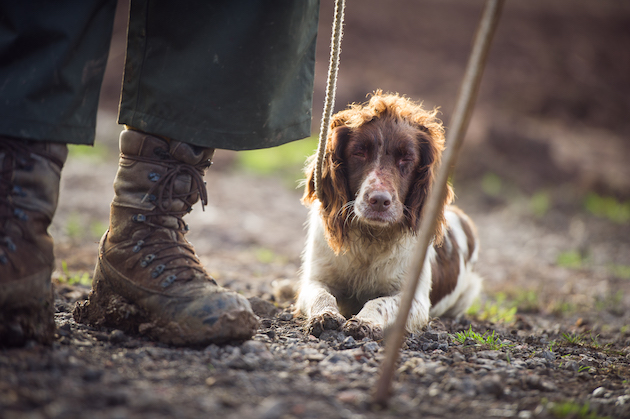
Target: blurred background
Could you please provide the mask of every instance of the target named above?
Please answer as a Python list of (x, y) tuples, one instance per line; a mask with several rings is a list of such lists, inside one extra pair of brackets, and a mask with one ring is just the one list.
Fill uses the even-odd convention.
[[(483, 248), (480, 270), (486, 279), (486, 290), (493, 295), (508, 295), (521, 311), (564, 312), (584, 317), (575, 307), (601, 305), (627, 328), (630, 303), (630, 2), (615, 0), (507, 0), (492, 46), (473, 117), (453, 178), (458, 204), (472, 215), (479, 227)], [(376, 89), (403, 94), (431, 108), (438, 106), (447, 129), (484, 2), (480, 0), (348, 0), (336, 100), (337, 111), (354, 102), (362, 102)], [(199, 225), (189, 235), (203, 261), (218, 268), (215, 274), (224, 284), (257, 276), (265, 284), (284, 276), (295, 279), (303, 238), (302, 224), (307, 211), (299, 205), (300, 189), (295, 188), (306, 156), (316, 148), (315, 137), (277, 148), (252, 152), (218, 152), (212, 172), (207, 178), (211, 202), (205, 213), (193, 212), (188, 222)], [(60, 208), (54, 227), (61, 273), (91, 271), (96, 250), (94, 243), (106, 227), (120, 128), (115, 124), (124, 56), (127, 0), (120, 0), (106, 76), (102, 89), (97, 134), (96, 158), (73, 159), (66, 171)], [(325, 88), (334, 1), (322, 0), (314, 101), (313, 134), (317, 137)], [(81, 146), (72, 150), (73, 155), (95, 153)], [(262, 263), (252, 267), (252, 259)]]
[[(567, 185), (623, 200), (630, 198), (630, 3), (616, 0), (541, 0), (513, 1), (507, 0), (492, 48), (465, 148), (459, 160), (458, 180), (482, 177), (490, 172), (532, 194), (541, 188)], [(348, 103), (365, 101), (367, 94), (377, 89), (404, 94), (431, 107), (440, 107), (442, 120), (448, 125), (484, 2), (465, 0), (348, 0), (335, 109), (343, 109)], [(127, 0), (120, 0), (108, 67), (101, 97), (101, 125), (110, 124), (117, 110), (124, 56)], [(314, 102), (313, 133), (318, 132), (327, 70), (331, 25), (334, 7), (333, 0), (322, 0)]]

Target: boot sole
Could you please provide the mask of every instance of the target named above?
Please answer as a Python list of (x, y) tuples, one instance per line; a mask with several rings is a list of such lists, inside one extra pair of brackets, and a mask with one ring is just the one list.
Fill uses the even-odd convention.
[(0, 293), (3, 297), (0, 303), (0, 347), (21, 347), (30, 341), (34, 341), (49, 346), (53, 341), (56, 328), (54, 317), (55, 309), (51, 279), (52, 269), (34, 275), (30, 278), (22, 279), (4, 284), (0, 287)]
[[(152, 313), (141, 304), (137, 304), (121, 295), (112, 287), (112, 283), (124, 282), (126, 287), (134, 287), (129, 281), (123, 278), (117, 280), (111, 279), (112, 273), (108, 276), (103, 267), (104, 263), (100, 256), (95, 269), (92, 291), (86, 301), (77, 303), (73, 313), (76, 322), (119, 329), (131, 334), (143, 335), (160, 342), (175, 346), (206, 346), (213, 343), (223, 343), (231, 341), (241, 341), (250, 339), (258, 327), (258, 319), (252, 311), (243, 309), (227, 311), (221, 313), (211, 321), (199, 322), (192, 322), (194, 326), (170, 319), (160, 313)], [(130, 294), (137, 295), (148, 291), (137, 287)], [(151, 297), (162, 298), (168, 298), (156, 293)], [(185, 302), (190, 301), (189, 297), (180, 299)], [(177, 300), (177, 296), (169, 299)]]

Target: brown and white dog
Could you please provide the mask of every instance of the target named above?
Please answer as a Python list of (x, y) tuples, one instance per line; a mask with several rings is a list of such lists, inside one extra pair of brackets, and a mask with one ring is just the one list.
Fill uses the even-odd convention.
[[(302, 256), (301, 279), (296, 309), (307, 318), (308, 331), (318, 337), (325, 329), (339, 329), (357, 338), (381, 338), (384, 329), (395, 321), (408, 265), (412, 259), (421, 217), (444, 146), (444, 129), (434, 110), (429, 112), (407, 98), (377, 91), (366, 104), (351, 106), (333, 116), (322, 172), (322, 201), (318, 201), (314, 188), (314, 157), (306, 169), (307, 177), (303, 203), (310, 208), (306, 246)], [(472, 269), (478, 255), (478, 241), (473, 223), (460, 209), (449, 205), (454, 195), (450, 186), (439, 217), (432, 244), (429, 248), (407, 325), (408, 332), (417, 332), (429, 322), (429, 316), (457, 316), (466, 311), (481, 290), (481, 279)]]

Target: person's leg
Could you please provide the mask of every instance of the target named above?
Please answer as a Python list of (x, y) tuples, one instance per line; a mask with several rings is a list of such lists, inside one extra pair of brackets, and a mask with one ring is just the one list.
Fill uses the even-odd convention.
[(61, 169), (66, 159), (67, 149), (65, 144), (45, 142), (30, 142), (0, 137), (0, 346), (22, 345), (30, 339), (50, 344), (54, 333), (54, 307), (52, 296), (51, 275), (54, 268), (53, 240), (47, 232), (57, 205)]
[(67, 143), (93, 143), (97, 102), (111, 35), (116, 2), (99, 0), (91, 2), (84, 0), (55, 2), (43, 1), (18, 2), (7, 0), (0, 3), (0, 346), (22, 345), (29, 340), (50, 344), (54, 333), (54, 308), (50, 275), (54, 267), (53, 242), (47, 231), (57, 207), (60, 173), (67, 156)]
[(99, 95), (109, 49), (117, 0), (32, 0), (26, 1), (0, 0), (0, 135), (13, 138), (64, 143), (93, 144)]
[(315, 51), (320, 0), (277, 0), (272, 2), (261, 0), (218, 0), (207, 2), (183, 0), (168, 8), (163, 3), (144, 0), (132, 0), (131, 15), (119, 123), (154, 134), (205, 147), (236, 150), (266, 148), (310, 136)]
[(206, 191), (202, 178), (216, 148), (244, 149), (268, 147), (308, 136), (310, 128), (315, 39), (318, 9), (316, 1), (270, 3), (261, 1), (180, 2), (175, 6), (133, 0), (131, 4), (127, 52), (119, 121), (129, 126), (120, 136), (121, 159), (114, 184), (115, 196), (111, 207), (109, 231), (102, 238), (89, 301), (75, 308), (75, 320), (141, 333), (162, 342), (177, 345), (203, 345), (230, 340), (249, 339), (255, 332), (258, 322), (245, 298), (218, 286), (206, 272), (184, 236), (187, 226), (182, 218), (200, 198), (205, 203)]

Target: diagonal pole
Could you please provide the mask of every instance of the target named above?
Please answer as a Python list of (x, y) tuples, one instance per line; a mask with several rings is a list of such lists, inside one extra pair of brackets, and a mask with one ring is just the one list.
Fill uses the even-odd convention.
[(504, 0), (487, 0), (485, 7), (478, 29), (454, 110), (450, 128), (447, 133), (446, 147), (436, 179), (430, 191), (424, 217), (421, 222), (415, 254), (419, 255), (410, 268), (405, 286), (402, 294), (400, 309), (396, 320), (388, 336), (384, 360), (381, 369), (381, 374), (375, 388), (373, 396), (373, 403), (386, 407), (390, 394), (391, 385), (400, 348), (405, 334), (407, 320), (414, 298), (427, 251), (436, 225), (436, 219), (439, 208), (445, 197), (448, 178), (450, 173), (456, 162), (458, 152), (460, 148), (471, 117), (492, 37), (497, 27)]

